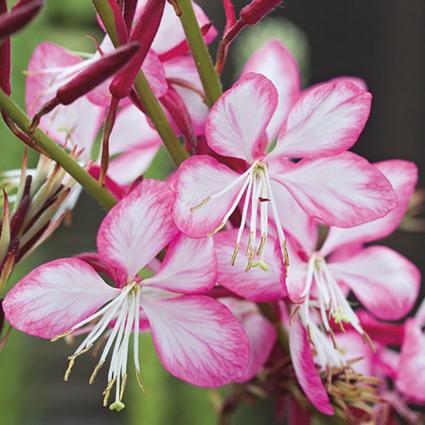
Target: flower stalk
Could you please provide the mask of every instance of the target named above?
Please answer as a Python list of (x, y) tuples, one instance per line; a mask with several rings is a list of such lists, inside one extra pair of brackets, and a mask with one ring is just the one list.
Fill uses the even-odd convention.
[[(151, 88), (142, 70), (139, 70), (134, 83), (135, 89), (149, 117), (152, 121), (162, 140), (165, 146), (176, 165), (180, 165), (189, 155), (178, 139)], [(111, 40), (115, 47), (120, 46), (120, 39), (117, 32), (114, 15), (106, 2), (99, 0), (93, 0), (93, 4), (101, 18), (107, 32)]]
[(174, 6), (182, 25), (199, 73), (205, 93), (207, 104), (211, 107), (222, 94), (222, 88), (219, 76), (214, 68), (213, 63), (194, 12), (193, 5), (191, 0), (168, 0)]

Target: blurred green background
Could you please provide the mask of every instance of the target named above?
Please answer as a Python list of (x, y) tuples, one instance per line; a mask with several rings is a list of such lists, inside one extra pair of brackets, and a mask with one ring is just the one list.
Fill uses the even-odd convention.
[[(411, 0), (407, 7), (396, 0), (370, 2), (363, 0), (355, 2), (298, 0), (287, 2), (262, 24), (245, 32), (235, 45), (224, 75), (224, 84), (229, 85), (251, 51), (266, 37), (279, 37), (285, 39), (301, 63), (305, 83), (309, 79), (313, 83), (340, 75), (355, 75), (365, 78), (375, 96), (372, 116), (355, 150), (373, 161), (396, 157), (413, 160), (420, 166), (422, 180), (425, 160), (423, 139), (425, 132), (425, 57), (422, 52), (425, 33), (425, 1)], [(148, 392), (143, 395), (133, 384), (126, 397), (127, 409), (119, 414), (107, 410), (100, 405), (104, 382), (100, 373), (95, 386), (88, 386), (88, 378), (96, 361), (88, 355), (79, 358), (68, 383), (61, 381), (71, 349), (62, 342), (54, 344), (13, 332), (9, 342), (0, 356), (0, 425), (64, 425), (85, 424), (208, 425), (216, 423), (211, 394), (178, 381), (164, 372), (153, 350), (149, 337), (144, 336), (141, 341), (142, 373)], [(49, 40), (78, 51), (93, 51), (93, 45), (85, 34), (97, 34), (94, 11), (89, 0), (49, 0), (43, 14), (27, 29), (13, 39), (13, 96), (23, 106), (25, 78), (23, 74), (32, 51), (39, 42)], [(104, 212), (89, 198), (83, 195), (76, 208), (71, 228), (61, 227), (48, 242), (28, 261), (22, 264), (13, 277), (13, 281), (36, 265), (49, 260), (93, 249), (98, 225)], [(273, 406), (269, 403), (258, 403), (238, 410), (231, 424), (271, 425), (275, 423)], [(0, 122), (0, 170), (19, 168), (23, 152), (22, 145), (12, 137)], [(423, 236), (399, 232), (387, 242), (417, 263), (423, 265)], [(200, 0), (219, 30), (223, 27), (222, 1)], [(161, 153), (150, 171), (149, 176), (162, 177), (170, 168), (166, 153)], [(248, 0), (235, 1), (239, 6), (245, 4)]]

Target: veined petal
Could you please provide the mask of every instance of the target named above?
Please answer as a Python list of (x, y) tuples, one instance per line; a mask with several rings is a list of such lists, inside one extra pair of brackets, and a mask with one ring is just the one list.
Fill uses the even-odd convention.
[(321, 380), (320, 375), (314, 363), (313, 354), (310, 345), (306, 330), (302, 325), (299, 318), (289, 327), (289, 344), (292, 363), (299, 383), (305, 394), (312, 404), (321, 412), (327, 415), (334, 415), (334, 410), (332, 407), (326, 390)]
[(375, 167), (363, 158), (352, 153), (346, 152), (335, 156), (312, 160), (302, 160), (294, 167), (278, 175), (274, 174), (270, 176), (285, 186), (286, 188), (309, 215), (326, 224), (341, 227), (351, 227), (383, 217), (397, 205), (397, 198), (387, 178)]
[(414, 319), (409, 319), (406, 324), (405, 338), (402, 347), (400, 359), (400, 363), (401, 367), (398, 368), (398, 378), (396, 382), (397, 389), (403, 393), (410, 401), (422, 404), (425, 403), (425, 395), (423, 390), (425, 386), (425, 336), (423, 335), (419, 326)]
[(420, 274), (415, 265), (395, 251), (383, 246), (373, 246), (363, 250), (356, 255), (343, 261), (328, 264), (336, 278), (349, 286), (361, 303), (372, 313), (377, 317), (384, 320), (398, 320), (405, 316), (412, 308), (417, 299), (420, 283)]
[(224, 217), (235, 200), (244, 183), (242, 180), (223, 195), (213, 199), (209, 198), (218, 193), (233, 183), (240, 175), (234, 172), (210, 156), (199, 155), (191, 157), (182, 163), (178, 169), (174, 181), (176, 193), (176, 202), (174, 208), (174, 219), (178, 228), (184, 233), (193, 238), (203, 238), (220, 226)]
[(101, 224), (97, 237), (97, 245), (99, 254), (106, 260), (119, 265), (127, 271), (129, 278), (133, 277), (169, 243), (177, 233), (177, 229), (174, 224), (171, 213), (174, 200), (174, 193), (167, 183), (154, 180), (144, 180), (138, 187), (111, 209)]
[(247, 73), (222, 96), (215, 104), (208, 115), (205, 131), (207, 142), (214, 151), (220, 155), (244, 159), (249, 163), (264, 153), (265, 131), (276, 109), (278, 102), (278, 93), (272, 82), (261, 74)]
[(279, 100), (276, 112), (273, 117), (267, 128), (268, 139), (272, 140), (276, 138), (282, 128), (290, 109), (299, 97), (301, 84), (298, 66), (293, 56), (279, 40), (275, 39), (267, 42), (264, 46), (256, 51), (247, 62), (243, 70), (243, 74), (250, 72), (255, 72), (263, 75), (270, 79), (277, 88)]
[(216, 260), (214, 250), (214, 243), (212, 238), (196, 239), (191, 239), (180, 233), (170, 244), (165, 257), (161, 264), (160, 268), (154, 277), (144, 280), (144, 285), (156, 287), (177, 293), (188, 294), (196, 294), (205, 293), (212, 289), (215, 284), (216, 278)]
[(248, 236), (247, 232), (243, 235), (239, 248), (239, 253), (234, 265), (230, 264), (234, 253), (237, 230), (233, 230), (218, 233), (214, 238), (217, 260), (217, 281), (223, 286), (246, 299), (257, 302), (262, 302), (282, 299), (285, 295), (281, 282), (285, 268), (282, 262), (275, 252), (274, 247), (274, 240), (269, 240), (265, 247), (264, 256), (264, 261), (268, 268), (267, 272), (260, 267), (255, 267), (246, 273), (246, 264), (248, 263), (247, 248)]
[(226, 384), (238, 378), (248, 366), (249, 356), (249, 344), (248, 339), (240, 324), (227, 307), (217, 301), (205, 296), (188, 295), (165, 299), (142, 296), (141, 301), (142, 306), (149, 320), (155, 348), (165, 368), (173, 375), (194, 385), (205, 387), (218, 387)]
[(408, 206), (409, 201), (414, 191), (418, 176), (417, 166), (412, 162), (401, 160), (390, 160), (372, 164), (385, 175), (391, 184), (398, 199), (398, 205), (383, 218), (348, 229), (344, 229), (332, 227), (321, 250), (322, 255), (328, 255), (334, 250), (348, 244), (359, 243), (365, 243), (384, 238), (393, 232), (398, 226)]
[(348, 80), (340, 79), (317, 85), (305, 91), (289, 113), (284, 130), (272, 155), (296, 158), (318, 158), (337, 154), (345, 151), (354, 145), (363, 129), (370, 113), (371, 101), (371, 94), (365, 90), (360, 88)]
[(44, 338), (52, 338), (67, 331), (74, 325), (90, 315), (119, 294), (119, 290), (106, 284), (94, 270), (94, 269), (82, 260), (71, 258), (67, 259), (60, 259), (40, 266), (27, 275), (13, 288), (9, 292), (3, 302), (3, 307), (7, 318), (13, 327), (28, 334)]
[(259, 311), (257, 306), (253, 303), (232, 298), (221, 298), (220, 301), (227, 306), (241, 323), (248, 337), (250, 345), (250, 359), (248, 367), (240, 377), (235, 382), (246, 382), (255, 376), (262, 368), (269, 357), (277, 338), (276, 331), (272, 323), (263, 316)]

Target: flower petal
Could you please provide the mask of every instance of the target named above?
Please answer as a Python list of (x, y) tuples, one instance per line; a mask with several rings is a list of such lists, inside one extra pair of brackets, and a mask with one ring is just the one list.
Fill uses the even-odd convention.
[(44, 338), (52, 338), (65, 332), (119, 294), (119, 290), (107, 285), (94, 270), (94, 269), (82, 260), (71, 258), (67, 259), (60, 259), (40, 266), (27, 275), (13, 288), (9, 292), (3, 302), (3, 307), (7, 318), (13, 327), (28, 334)]
[(391, 249), (383, 246), (375, 246), (364, 249), (352, 257), (342, 261), (328, 264), (336, 278), (349, 286), (361, 303), (372, 313), (377, 317), (384, 320), (398, 320), (405, 316), (412, 308), (417, 299), (420, 283), (420, 274), (417, 268), (410, 261)]
[(422, 404), (425, 403), (425, 394), (423, 390), (425, 387), (425, 336), (423, 335), (419, 326), (414, 319), (409, 319), (406, 324), (405, 338), (402, 347), (400, 359), (400, 366), (398, 369), (399, 374), (396, 383), (397, 389), (403, 393), (410, 401)]
[(409, 201), (414, 191), (418, 176), (418, 171), (416, 165), (412, 162), (401, 160), (390, 160), (372, 164), (385, 175), (391, 184), (398, 199), (398, 205), (383, 218), (348, 229), (344, 229), (332, 227), (321, 250), (322, 255), (328, 255), (334, 250), (348, 244), (359, 243), (365, 243), (384, 238), (393, 232), (398, 226), (408, 206)]
[(165, 368), (173, 375), (194, 385), (205, 387), (218, 387), (226, 384), (239, 377), (247, 367), (249, 359), (249, 345), (247, 337), (242, 327), (227, 307), (217, 301), (205, 296), (191, 295), (165, 299), (149, 297), (141, 295), (141, 304), (149, 320), (155, 348)]
[(149, 179), (144, 181), (127, 196), (111, 209), (101, 224), (97, 237), (97, 245), (99, 254), (105, 259), (120, 266), (126, 270), (129, 278), (132, 278), (166, 246), (176, 234), (177, 230), (172, 219), (171, 212), (174, 199), (174, 194), (169, 185), (164, 182)]
[(209, 113), (206, 124), (205, 132), (208, 144), (217, 154), (243, 159), (250, 163), (258, 156), (262, 154), (263, 143), (265, 139), (265, 131), (276, 109), (278, 101), (278, 93), (272, 82), (261, 74), (247, 73), (223, 95), (217, 101)]
[[(61, 47), (51, 43), (40, 43), (34, 51), (29, 64), (26, 85), (26, 108), (29, 115), (33, 116), (41, 107), (44, 103), (52, 99), (56, 93), (55, 87), (59, 87), (61, 81), (66, 82), (66, 77), (61, 73), (76, 69), (68, 77), (76, 74), (83, 69), (84, 65), (79, 57)], [(66, 143), (68, 147), (77, 146), (84, 151), (81, 158), (86, 160), (90, 158), (91, 150), (96, 135), (100, 128), (104, 112), (104, 109), (94, 105), (84, 97), (82, 97), (69, 106), (60, 105), (41, 119), (40, 127), (58, 143), (62, 145)]]
[(289, 328), (289, 344), (292, 363), (299, 383), (305, 394), (312, 404), (322, 413), (328, 415), (334, 415), (334, 410), (332, 407), (326, 390), (321, 380), (320, 375), (314, 363), (313, 354), (310, 345), (306, 330), (302, 325), (298, 318)]
[(317, 85), (305, 91), (289, 113), (285, 128), (272, 155), (296, 158), (318, 158), (337, 154), (347, 150), (354, 145), (363, 129), (370, 113), (371, 101), (371, 94), (348, 80), (340, 79)]
[(259, 267), (255, 267), (248, 272), (245, 270), (248, 263), (248, 256), (246, 255), (247, 247), (248, 233), (244, 234), (240, 244), (238, 256), (233, 266), (231, 262), (237, 236), (237, 230), (219, 232), (214, 238), (217, 258), (217, 281), (223, 286), (242, 297), (252, 301), (259, 302), (271, 301), (280, 299), (285, 296), (281, 283), (282, 276), (281, 275), (284, 271), (284, 266), (276, 255), (274, 250), (275, 242), (272, 238), (269, 239), (264, 252), (264, 260), (270, 270), (264, 271)]
[(351, 227), (383, 217), (397, 205), (397, 198), (389, 182), (381, 172), (361, 157), (349, 152), (345, 152), (336, 156), (312, 160), (303, 160), (297, 163), (296, 166), (281, 173), (272, 175), (273, 179), (283, 184), (292, 195), (309, 215), (326, 224), (341, 227)]
[(261, 74), (270, 79), (277, 88), (279, 99), (277, 109), (267, 129), (268, 140), (274, 140), (277, 136), (282, 128), (290, 109), (299, 97), (300, 93), (300, 76), (297, 63), (294, 58), (284, 45), (279, 40), (275, 39), (269, 41), (261, 48), (256, 51), (247, 62), (243, 70), (243, 74), (250, 72), (255, 72)]
[(174, 181), (176, 192), (176, 202), (174, 208), (174, 219), (178, 228), (184, 233), (193, 238), (201, 238), (206, 236), (220, 226), (226, 214), (234, 202), (238, 193), (243, 185), (243, 181), (237, 184), (224, 195), (206, 202), (200, 208), (192, 209), (200, 205), (211, 196), (219, 192), (234, 182), (240, 176), (210, 156), (200, 155), (191, 157), (182, 163), (178, 169)]
[(165, 257), (161, 264), (160, 268), (154, 277), (144, 280), (144, 285), (156, 287), (177, 293), (188, 294), (198, 294), (205, 293), (212, 289), (216, 281), (216, 260), (214, 250), (214, 244), (212, 238), (196, 239), (191, 239), (180, 233), (170, 244)]
[(276, 331), (272, 323), (263, 316), (259, 311), (257, 306), (253, 303), (232, 298), (221, 298), (220, 301), (227, 306), (241, 323), (248, 337), (250, 345), (250, 359), (248, 367), (240, 377), (235, 382), (244, 382), (248, 381), (258, 374), (269, 357), (273, 348), (277, 338)]

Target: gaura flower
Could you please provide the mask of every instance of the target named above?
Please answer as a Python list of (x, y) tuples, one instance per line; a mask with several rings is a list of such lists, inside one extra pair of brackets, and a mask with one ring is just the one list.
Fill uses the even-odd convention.
[[(134, 337), (133, 358), (137, 379), (141, 385), (138, 337), (139, 331), (150, 329), (156, 350), (166, 369), (175, 376), (196, 385), (208, 387), (221, 386), (240, 376), (248, 366), (249, 352), (247, 337), (241, 326), (226, 306), (211, 298), (199, 294), (209, 291), (215, 283), (215, 265), (212, 240), (192, 240), (178, 233), (170, 215), (174, 197), (172, 190), (166, 183), (152, 180), (145, 180), (109, 212), (100, 226), (97, 239), (98, 254), (81, 256), (113, 279), (115, 287), (109, 286), (86, 261), (79, 258), (60, 259), (39, 267), (21, 280), (6, 296), (3, 305), (6, 316), (13, 327), (35, 336), (56, 339), (67, 334), (89, 332), (69, 359), (70, 363), (65, 375), (67, 380), (77, 357), (88, 351), (98, 340), (105, 343), (99, 362), (90, 379), (91, 383), (111, 352), (107, 386), (104, 393), (104, 405), (108, 404), (110, 394), (115, 385), (115, 400), (109, 408), (118, 411), (124, 408), (122, 400), (127, 380), (127, 365), (131, 335)], [(158, 271), (153, 277), (141, 279), (137, 273), (168, 245), (167, 253)]]
[[(206, 124), (206, 137), (209, 147), (220, 155), (246, 161), (245, 171), (237, 173), (210, 156), (194, 156), (185, 161), (178, 169), (176, 179), (177, 198), (174, 213), (175, 222), (181, 231), (191, 237), (200, 238), (213, 235), (223, 228), (239, 204), (243, 204), (241, 221), (231, 262), (235, 264), (244, 228), (248, 225), (250, 236), (248, 244), (249, 257), (247, 270), (251, 269), (254, 263), (264, 266), (264, 252), (269, 232), (269, 217), (275, 225), (282, 253), (288, 265), (285, 237), (277, 205), (277, 192), (284, 192), (309, 215), (324, 223), (341, 227), (351, 227), (385, 216), (396, 204), (396, 197), (389, 182), (382, 173), (364, 159), (346, 150), (355, 143), (369, 115), (371, 95), (351, 82), (342, 79), (314, 86), (302, 94), (290, 111), (281, 132), (275, 148), (268, 154), (266, 131), (278, 105), (278, 92), (270, 80), (260, 74), (247, 73), (216, 102), (209, 114)], [(290, 158), (303, 160), (295, 163)]]
[(412, 163), (400, 160), (380, 162), (374, 165), (390, 180), (398, 199), (398, 206), (385, 217), (350, 229), (330, 228), (329, 233), (321, 248), (317, 249), (318, 233), (317, 226), (301, 240), (291, 246), (293, 262), (287, 273), (287, 289), (290, 299), (298, 304), (302, 323), (309, 329), (311, 339), (319, 355), (322, 345), (324, 349), (320, 364), (325, 365), (328, 361), (326, 353), (328, 344), (320, 344), (324, 340), (313, 311), (317, 312), (320, 318), (319, 322), (326, 332), (332, 335), (332, 323), (342, 326), (349, 323), (360, 335), (365, 335), (360, 322), (346, 298), (348, 289), (352, 290), (362, 305), (377, 317), (386, 320), (398, 320), (405, 316), (414, 305), (420, 285), (420, 272), (410, 261), (391, 249), (383, 246), (372, 246), (364, 247), (364, 244), (387, 236), (396, 229), (407, 207), (410, 198), (413, 193), (417, 179), (417, 167)]

